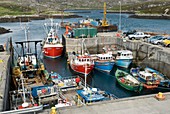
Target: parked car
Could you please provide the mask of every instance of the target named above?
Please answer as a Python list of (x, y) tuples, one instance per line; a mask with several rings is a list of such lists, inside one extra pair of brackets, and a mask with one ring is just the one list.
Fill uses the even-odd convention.
[(162, 35), (162, 37), (155, 39), (151, 40), (151, 43), (156, 45), (160, 45), (161, 44), (163, 40), (167, 39), (167, 37), (163, 37)]
[(147, 39), (147, 42), (150, 43), (151, 43), (152, 40), (158, 39), (164, 37), (160, 35), (155, 35), (157, 36), (153, 36)]
[(146, 34), (143, 32), (135, 32), (134, 34), (128, 35), (128, 37), (130, 40), (137, 39), (145, 39), (150, 37), (152, 35)]
[(129, 36), (127, 35), (133, 34), (138, 31), (134, 30), (127, 30), (129, 31), (124, 31), (123, 34), (124, 37)]
[(169, 37), (165, 40), (163, 40), (162, 44), (164, 45), (162, 46), (169, 47), (170, 47), (170, 37)]

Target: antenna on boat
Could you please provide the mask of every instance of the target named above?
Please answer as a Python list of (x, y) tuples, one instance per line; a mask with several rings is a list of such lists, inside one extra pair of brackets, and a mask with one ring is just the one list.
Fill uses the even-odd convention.
[[(20, 20), (20, 25), (21, 29), (25, 31), (25, 39), (27, 42), (29, 37), (28, 36), (29, 28), (27, 24), (25, 24), (27, 23), (23, 24), (21, 22)], [(27, 43), (27, 47), (29, 47), (27, 49), (29, 50), (27, 50), (29, 54), (30, 50), (29, 43)], [(25, 43), (25, 45), (26, 45), (26, 44)]]
[(120, 6), (119, 19), (119, 31), (121, 31), (121, 1), (119, 1)]

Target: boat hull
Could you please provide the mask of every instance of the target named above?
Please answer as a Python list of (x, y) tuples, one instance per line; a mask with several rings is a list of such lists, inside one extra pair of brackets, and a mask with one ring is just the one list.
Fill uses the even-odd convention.
[(120, 82), (120, 81), (117, 82), (124, 88), (130, 91), (134, 91), (137, 92), (142, 90), (143, 89), (142, 85), (138, 86), (129, 86)]
[(61, 56), (63, 51), (63, 47), (46, 47), (44, 48), (43, 49), (45, 58), (46, 57), (53, 58), (57, 58)]
[(153, 69), (149, 67), (146, 67), (145, 70), (155, 73), (157, 74), (155, 75), (158, 75), (162, 78), (164, 78), (160, 80), (160, 82), (159, 86), (166, 87), (170, 87), (170, 81), (167, 77), (156, 70)]
[(153, 89), (158, 87), (159, 82), (150, 83), (146, 83), (148, 82), (139, 76), (138, 79), (139, 81), (143, 83), (144, 87), (148, 89)]
[(74, 64), (70, 64), (71, 67), (73, 71), (78, 72), (76, 73), (86, 74), (84, 73), (88, 74), (93, 70), (94, 66), (94, 64), (88, 65), (80, 65)]
[(110, 72), (112, 69), (114, 65), (114, 62), (104, 62), (96, 61), (94, 62), (95, 66), (95, 69), (103, 71)]
[[(138, 84), (132, 84), (125, 82), (121, 80), (122, 76), (118, 74), (123, 72), (126, 76), (127, 75), (129, 74), (125, 72), (120, 70), (117, 70), (115, 74), (116, 79), (117, 81), (120, 85), (121, 86), (126, 89), (130, 91), (139, 92), (143, 89), (143, 84), (142, 84), (138, 82)], [(130, 77), (134, 79), (132, 80), (136, 80), (137, 82), (137, 79), (132, 76)]]
[(106, 98), (102, 95), (98, 94), (94, 95), (90, 95), (88, 92), (88, 94), (84, 94), (85, 92), (85, 90), (77, 90), (76, 93), (77, 91), (78, 95), (82, 97), (85, 101), (86, 102), (93, 102), (102, 101)]
[(116, 63), (117, 66), (125, 68), (128, 68), (131, 63), (132, 63), (132, 59), (117, 59), (115, 63)]

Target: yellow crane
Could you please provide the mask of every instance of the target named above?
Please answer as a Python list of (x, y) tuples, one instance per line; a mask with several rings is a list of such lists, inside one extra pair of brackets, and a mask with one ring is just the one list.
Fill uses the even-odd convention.
[(104, 15), (102, 22), (102, 26), (108, 26), (108, 23), (106, 19), (106, 12), (107, 14), (106, 7), (106, 2), (104, 2), (104, 6), (103, 17)]

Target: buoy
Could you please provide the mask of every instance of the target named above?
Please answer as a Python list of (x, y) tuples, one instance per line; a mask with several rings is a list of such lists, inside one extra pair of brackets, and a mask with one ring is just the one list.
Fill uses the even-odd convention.
[(165, 94), (164, 96), (162, 92), (160, 92), (154, 96), (156, 97), (155, 98), (158, 100), (165, 100)]
[(51, 109), (51, 113), (49, 114), (57, 114), (56, 109), (56, 107), (52, 107)]

